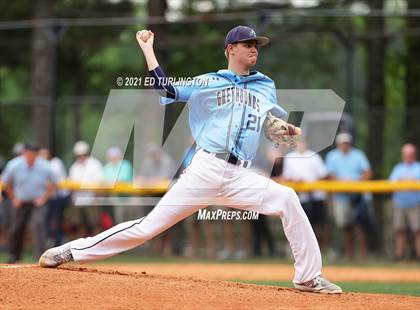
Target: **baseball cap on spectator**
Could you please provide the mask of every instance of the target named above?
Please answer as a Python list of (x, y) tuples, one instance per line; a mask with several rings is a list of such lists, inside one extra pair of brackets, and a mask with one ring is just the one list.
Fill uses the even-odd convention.
[(337, 135), (335, 140), (336, 144), (348, 143), (352, 143), (352, 135), (348, 133), (344, 132), (342, 133), (340, 133)]
[(88, 155), (90, 151), (90, 147), (88, 143), (84, 141), (79, 141), (77, 142), (76, 142), (73, 148), (73, 152), (75, 156), (77, 156)]
[(25, 147), (23, 143), (22, 142), (18, 142), (13, 146), (12, 150), (12, 154), (13, 156), (17, 156), (22, 155), (20, 154), (24, 151), (24, 147)]
[(228, 44), (232, 44), (240, 42), (248, 41), (253, 40), (257, 42), (257, 47), (261, 47), (268, 44), (271, 40), (267, 37), (263, 36), (257, 36), (255, 31), (251, 28), (246, 26), (237, 26), (229, 31), (225, 38), (224, 47), (226, 49), (228, 45)]
[(108, 159), (117, 158), (123, 157), (122, 156), (122, 152), (120, 148), (113, 146), (115, 147), (110, 147), (107, 151), (106, 156)]
[(24, 144), (24, 150), (29, 151), (38, 152), (40, 148), (39, 147), (36, 143), (30, 142)]

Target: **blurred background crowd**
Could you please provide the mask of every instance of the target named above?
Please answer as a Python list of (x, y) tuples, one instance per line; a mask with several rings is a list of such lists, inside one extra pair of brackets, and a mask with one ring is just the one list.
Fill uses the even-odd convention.
[[(152, 0), (22, 0), (0, 2), (0, 159), (2, 187), (0, 214), (0, 257), (11, 262), (19, 261), (24, 248), (32, 244), (35, 259), (43, 248), (101, 231), (116, 223), (146, 214), (152, 207), (133, 207), (113, 205), (93, 206), (73, 205), (76, 200), (88, 202), (99, 194), (94, 191), (71, 191), (54, 185), (65, 179), (80, 182), (86, 172), (92, 182), (106, 183), (118, 174), (118, 180), (137, 184), (156, 183), (172, 178), (168, 173), (178, 165), (158, 146), (152, 144), (141, 158), (140, 169), (134, 173), (133, 132), (125, 152), (113, 146), (95, 158), (90, 155), (111, 89), (144, 89), (141, 85), (118, 86), (118, 78), (147, 77), (146, 67), (134, 35), (140, 29), (151, 29), (156, 35), (155, 48), (162, 67), (171, 77), (190, 77), (223, 68), (226, 61), (222, 44), (227, 31), (237, 25), (249, 25), (273, 41), (259, 53), (258, 70), (271, 77), (279, 89), (330, 89), (347, 103), (339, 121), (322, 112), (312, 123), (307, 143), (303, 140), (292, 154), (268, 147), (253, 165), (280, 181), (310, 182), (323, 179), (340, 180), (419, 180), (419, 168), (415, 153), (420, 143), (420, 2), (416, 0)], [(415, 259), (419, 257), (419, 192), (399, 192), (397, 184), (392, 192), (377, 194), (311, 192), (298, 194), (313, 225), (325, 257), (333, 259)], [(149, 255), (181, 255), (230, 259), (258, 256), (287, 257), (289, 253), (278, 220), (261, 216), (258, 221), (196, 221), (194, 217), (180, 223), (141, 249)], [(310, 141), (321, 126), (341, 121), (335, 144), (319, 154), (313, 154)], [(176, 103), (165, 108), (164, 139), (178, 118), (183, 105)], [(299, 124), (303, 114), (293, 110), (288, 121)], [(188, 149), (184, 167), (194, 152)], [(25, 145), (16, 141), (37, 141)], [(299, 154), (309, 155), (298, 160)]]
[[(69, 190), (65, 189), (60, 182), (67, 180), (79, 183), (86, 182), (94, 184), (113, 184), (114, 180), (133, 183), (137, 186), (156, 184), (163, 181), (170, 182), (173, 177), (174, 160), (157, 145), (148, 145), (142, 160), (140, 175), (134, 175), (131, 162), (125, 159), (122, 151), (117, 147), (110, 147), (106, 153), (107, 162), (103, 163), (90, 155), (90, 145), (84, 141), (78, 141), (73, 147), (74, 161), (67, 170), (61, 159), (52, 155), (48, 148), (40, 148), (34, 143), (16, 143), (12, 151), (14, 158), (0, 166), (3, 194), (0, 201), (0, 249), (8, 254), (7, 263), (16, 263), (21, 259), (26, 239), (32, 246), (33, 258), (37, 259), (47, 247), (56, 246), (79, 237), (86, 237), (107, 229), (116, 224), (146, 215), (154, 206), (108, 205), (89, 204), (89, 197), (102, 196), (101, 192)], [(177, 224), (148, 244), (145, 251), (147, 255), (169, 256), (178, 255), (195, 258), (202, 257), (210, 259), (243, 259), (253, 257), (290, 258), (291, 254), (282, 235), (278, 234), (281, 224), (261, 214), (257, 220), (241, 220), (199, 221), (195, 215)], [(321, 249), (330, 259), (363, 260), (375, 257), (384, 251), (374, 243), (385, 241), (378, 237), (378, 228), (371, 193), (337, 193), (330, 195), (320, 190), (299, 193), (299, 199), (315, 231)], [(281, 148), (270, 146), (254, 161), (254, 169), (269, 176), (278, 182), (312, 182), (329, 179), (347, 181), (369, 180), (372, 176), (371, 165), (364, 152), (353, 146), (353, 138), (350, 133), (342, 132), (336, 136), (334, 148), (326, 154), (325, 161), (320, 155), (309, 149), (307, 142), (301, 137), (294, 151), (283, 153)], [(420, 259), (420, 192), (397, 192), (393, 194), (385, 229), (392, 231), (391, 244), (385, 245), (391, 250), (387, 256), (396, 260)], [(412, 180), (420, 182), (420, 164), (417, 160), (417, 147), (408, 142), (401, 147), (401, 162), (395, 164), (389, 179), (393, 181)], [(194, 152), (194, 145), (186, 155), (178, 170), (179, 173), (187, 166)], [(80, 197), (85, 198), (84, 203), (73, 204)], [(230, 206), (210, 206), (209, 209), (221, 208), (226, 209)]]

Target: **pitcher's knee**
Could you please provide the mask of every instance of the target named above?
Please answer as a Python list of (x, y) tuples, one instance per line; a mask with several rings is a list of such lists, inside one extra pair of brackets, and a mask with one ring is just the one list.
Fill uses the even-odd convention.
[(286, 209), (289, 209), (289, 213), (291, 211), (290, 208), (298, 212), (296, 213), (304, 213), (298, 196), (294, 189), (290, 188), (291, 187), (282, 186), (282, 198)]
[(274, 187), (273, 192), (274, 196), (277, 196), (277, 199), (287, 200), (291, 200), (299, 202), (299, 199), (294, 189), (293, 189), (289, 187), (278, 184), (275, 184), (275, 189)]
[(299, 204), (300, 206), (300, 201), (298, 196), (295, 190), (291, 188), (287, 187), (288, 189), (288, 198), (293, 201), (293, 202)]

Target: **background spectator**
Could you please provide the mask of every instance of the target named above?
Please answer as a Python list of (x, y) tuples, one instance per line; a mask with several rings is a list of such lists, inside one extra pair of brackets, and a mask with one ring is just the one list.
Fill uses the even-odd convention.
[[(123, 154), (121, 150), (117, 147), (112, 147), (108, 149), (106, 154), (107, 162), (104, 167), (104, 182), (114, 184), (114, 182), (132, 182), (133, 178), (133, 169), (131, 163), (128, 161), (123, 159)], [(128, 207), (119, 205), (121, 206), (114, 206), (113, 211), (113, 216), (116, 223), (120, 223), (131, 219), (137, 218), (141, 215), (138, 211), (138, 207)], [(132, 212), (136, 210), (138, 212)]]
[(173, 159), (167, 154), (163, 152), (162, 148), (153, 144), (151, 144), (146, 147), (146, 153), (143, 161), (141, 165), (140, 176), (136, 180), (137, 183), (144, 184), (152, 184), (164, 181), (170, 181), (173, 177), (175, 173), (175, 165)]
[[(143, 161), (141, 165), (140, 175), (136, 179), (136, 183), (141, 186), (153, 186), (157, 183), (162, 182), (169, 182), (174, 177), (175, 171), (175, 165), (173, 159), (168, 154), (164, 153), (162, 148), (153, 144), (151, 144), (146, 147), (146, 153)], [(171, 255), (174, 249), (180, 246), (173, 244), (174, 235), (180, 228), (180, 222), (178, 224), (165, 231), (152, 241), (155, 253), (160, 255), (167, 256)], [(146, 215), (154, 206), (144, 207)]]
[[(320, 155), (311, 150), (309, 150), (306, 141), (302, 140), (298, 141), (296, 150), (286, 155), (284, 159), (283, 178), (288, 181), (299, 182), (314, 182), (318, 180), (327, 178), (328, 172)], [(302, 206), (309, 219), (317, 237), (321, 250), (325, 250), (327, 245), (327, 212), (325, 203), (326, 195), (324, 191), (315, 191), (313, 192), (299, 193), (298, 195)]]
[[(393, 223), (395, 234), (395, 255), (396, 259), (400, 259), (404, 257), (407, 238), (407, 226), (415, 236), (415, 248), (417, 260), (420, 260), (420, 193), (415, 191), (413, 192), (394, 192), (393, 197), (394, 206), (393, 213)], [(402, 162), (395, 166), (390, 176), (390, 180), (394, 181), (403, 180), (420, 180), (420, 164), (417, 160), (417, 150), (415, 144), (405, 144), (402, 148), (401, 154), (402, 156)]]
[[(49, 246), (58, 246), (62, 244), (64, 235), (63, 231), (64, 217), (64, 210), (68, 205), (70, 201), (70, 193), (68, 190), (60, 189), (55, 192), (55, 194), (48, 200), (48, 209), (46, 219), (48, 241), (52, 244)], [(60, 182), (65, 180), (67, 176), (66, 169), (62, 160), (57, 157), (52, 157), (50, 151), (46, 148), (44, 148), (39, 151), (39, 155), (48, 161), (56, 179)]]
[[(372, 221), (365, 198), (360, 193), (349, 194), (339, 193), (334, 195), (333, 200), (333, 212), (336, 223), (338, 227), (344, 230), (346, 251), (346, 255), (348, 259), (352, 259), (354, 254), (354, 244), (353, 232), (354, 224), (357, 224), (357, 231), (359, 236), (361, 255), (364, 259), (367, 254), (367, 234), (372, 227)], [(372, 175), (369, 162), (365, 154), (360, 150), (352, 147), (352, 136), (347, 133), (339, 133), (336, 138), (336, 144), (337, 148), (329, 152), (326, 157), (326, 166), (331, 178), (340, 180), (353, 181), (370, 179)]]
[[(11, 215), (13, 207), (11, 202), (4, 190), (0, 194), (0, 248), (6, 245), (9, 239), (8, 234), (10, 233), (11, 219)], [(21, 142), (17, 142), (13, 147), (11, 151), (12, 159), (22, 155), (24, 148), (24, 144)], [(4, 161), (0, 174), (3, 172), (6, 163)]]
[[(268, 254), (271, 257), (275, 255), (275, 250), (273, 234), (270, 229), (268, 216), (261, 214), (260, 213), (258, 219), (250, 221), (252, 226), (253, 252), (253, 256), (259, 257), (263, 255), (263, 244), (265, 244), (267, 248)], [(278, 178), (281, 176), (283, 169), (283, 153), (279, 148), (269, 145), (263, 155), (264, 156), (258, 156), (254, 162), (255, 164), (255, 168), (264, 174), (268, 174), (272, 178)]]
[[(103, 167), (99, 160), (93, 157), (89, 156), (90, 150), (90, 146), (84, 141), (78, 141), (73, 148), (73, 153), (76, 159), (69, 169), (69, 180), (80, 183), (100, 183), (103, 179)], [(99, 220), (100, 216), (98, 208), (92, 206), (91, 203), (96, 192), (84, 191), (73, 191), (73, 201), (77, 208), (78, 218), (82, 226), (83, 231), (82, 232), (83, 236), (91, 235), (99, 230)]]
[(45, 232), (46, 204), (53, 193), (57, 181), (47, 161), (37, 156), (38, 148), (35, 144), (26, 144), (22, 155), (14, 159), (8, 163), (2, 176), (2, 181), (4, 184), (4, 188), (13, 205), (12, 222), (9, 243), (10, 256), (7, 263), (14, 263), (20, 260), (22, 253), (26, 227), (29, 221), (32, 230), (33, 250), (35, 257), (39, 257), (45, 249), (46, 231)]
[(130, 162), (123, 159), (123, 155), (121, 150), (117, 147), (112, 147), (108, 149), (106, 154), (107, 162), (104, 167), (103, 174), (104, 172), (104, 182), (132, 182), (132, 166)]
[[(205, 255), (208, 259), (215, 258), (216, 254), (215, 229), (215, 223), (211, 221), (199, 221), (197, 218), (197, 214), (195, 214), (189, 218), (178, 223), (177, 231), (174, 237), (174, 243), (182, 243), (182, 241), (178, 240), (180, 235), (182, 235), (184, 229), (185, 223), (188, 223), (189, 233), (189, 242), (188, 246), (185, 251), (187, 256), (192, 257), (199, 257), (200, 231), (200, 227), (203, 227), (204, 232), (204, 236), (206, 248)], [(176, 178), (179, 178), (183, 171), (188, 167), (192, 160), (196, 152), (196, 144), (194, 140), (191, 140), (192, 145), (185, 154), (181, 165), (176, 174)]]

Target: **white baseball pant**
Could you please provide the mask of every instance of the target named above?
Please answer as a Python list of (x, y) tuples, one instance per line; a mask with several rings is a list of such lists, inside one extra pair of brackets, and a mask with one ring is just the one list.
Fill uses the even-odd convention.
[(82, 263), (106, 258), (136, 247), (151, 239), (178, 222), (210, 204), (215, 205), (226, 205), (243, 210), (255, 211), (267, 215), (274, 215), (282, 220), (283, 228), (292, 250), (295, 261), (295, 273), (293, 281), (299, 283), (308, 281), (321, 274), (322, 261), (319, 247), (314, 232), (294, 190), (290, 188), (279, 184), (249, 169), (227, 163), (225, 160), (217, 158), (212, 154), (199, 150), (193, 158), (192, 162), (180, 178), (147, 216), (139, 219), (119, 224), (93, 237), (83, 238), (71, 242), (71, 250), (74, 260)]

